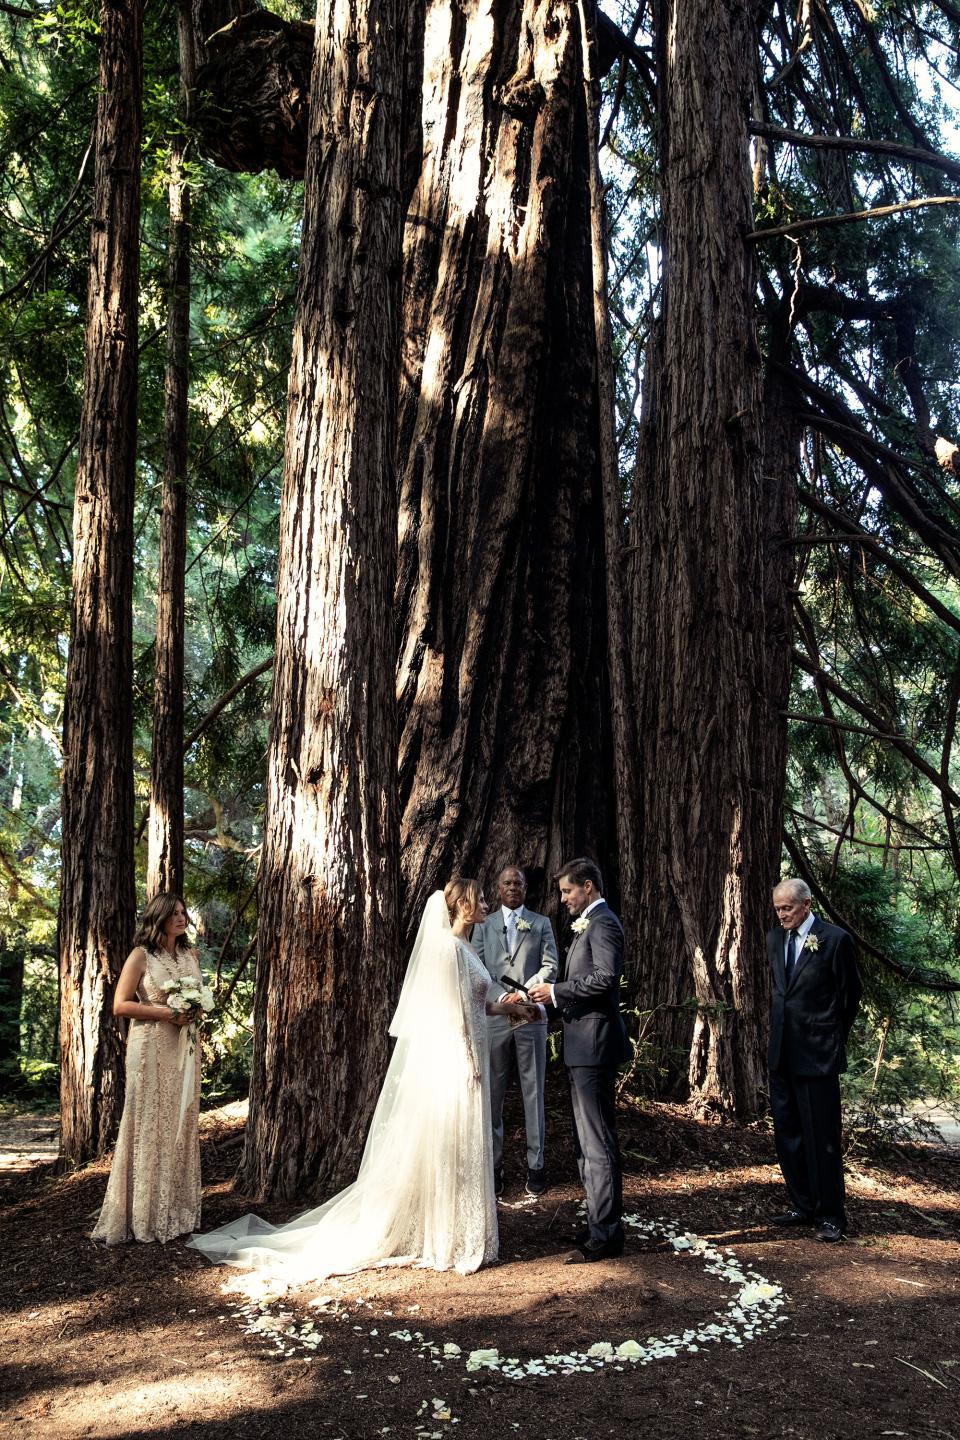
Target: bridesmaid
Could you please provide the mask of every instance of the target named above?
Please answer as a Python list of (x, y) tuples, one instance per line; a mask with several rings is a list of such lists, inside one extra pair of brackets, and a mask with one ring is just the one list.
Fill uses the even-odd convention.
[(105, 1199), (92, 1238), (114, 1245), (130, 1240), (164, 1242), (199, 1227), (201, 1191), (198, 1127), (200, 1087), (200, 1046), (187, 1031), (188, 1019), (165, 1004), (165, 986), (188, 977), (201, 981), (199, 962), (186, 937), (189, 918), (183, 901), (175, 894), (162, 892), (147, 904), (134, 939), (134, 948), (123, 966), (115, 991), (113, 1013), (128, 1020), (125, 1103)]

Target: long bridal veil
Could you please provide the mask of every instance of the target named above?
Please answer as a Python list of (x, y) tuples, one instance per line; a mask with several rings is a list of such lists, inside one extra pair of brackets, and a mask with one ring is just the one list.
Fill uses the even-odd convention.
[[(381, 1265), (417, 1264), (438, 1269), (474, 1270), (489, 1257), (492, 1176), (485, 1173), (489, 1165), (483, 996), (471, 982), (468, 954), (453, 936), (443, 892), (435, 892), (427, 902), (390, 1029), (396, 1043), (367, 1137), (357, 1180), (324, 1204), (276, 1228), (251, 1213), (187, 1242), (212, 1260), (270, 1271), (294, 1285)], [(495, 1210), (493, 1206), (493, 1255), (496, 1247)]]

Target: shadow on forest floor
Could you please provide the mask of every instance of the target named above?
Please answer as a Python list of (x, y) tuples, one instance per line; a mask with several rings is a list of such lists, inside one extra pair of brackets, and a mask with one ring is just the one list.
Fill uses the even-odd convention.
[[(552, 1186), (540, 1202), (522, 1197), (523, 1149), (519, 1111), (508, 1115), (507, 1188), (500, 1210), (501, 1262), (473, 1276), (389, 1269), (324, 1282), (325, 1305), (311, 1308), (312, 1291), (272, 1299), (253, 1332), (241, 1298), (223, 1292), (225, 1275), (176, 1243), (106, 1249), (87, 1239), (103, 1194), (107, 1163), (57, 1178), (46, 1165), (5, 1176), (0, 1187), (4, 1322), (0, 1386), (13, 1435), (38, 1426), (45, 1437), (261, 1437), (443, 1436), (559, 1440), (651, 1431), (670, 1440), (709, 1428), (713, 1436), (854, 1437), (893, 1429), (903, 1435), (956, 1436), (960, 1391), (960, 1169), (956, 1155), (920, 1147), (882, 1161), (856, 1157), (849, 1166), (851, 1237), (843, 1246), (819, 1246), (810, 1234), (783, 1236), (764, 1217), (783, 1200), (767, 1132), (698, 1124), (675, 1106), (627, 1107), (622, 1114), (627, 1209), (644, 1221), (664, 1220), (707, 1238), (744, 1269), (783, 1289), (785, 1324), (745, 1338), (635, 1365), (596, 1362), (594, 1370), (510, 1380), (497, 1371), (465, 1369), (469, 1352), (486, 1347), (535, 1368), (549, 1354), (587, 1352), (596, 1342), (688, 1335), (730, 1305), (729, 1287), (662, 1236), (631, 1232), (623, 1260), (572, 1269), (563, 1264), (579, 1201), (564, 1108), (557, 1103), (547, 1117)], [(227, 1109), (204, 1118), (205, 1229), (249, 1208), (230, 1186), (243, 1119)], [(273, 1207), (270, 1218), (283, 1219), (293, 1208)]]

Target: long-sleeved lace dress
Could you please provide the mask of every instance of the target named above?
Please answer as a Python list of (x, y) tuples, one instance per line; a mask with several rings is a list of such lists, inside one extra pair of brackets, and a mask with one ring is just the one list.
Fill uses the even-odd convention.
[(485, 1010), (490, 977), (470, 945), (452, 935), (447, 921), (445, 935), (431, 935), (417, 980), (405, 992), (391, 1028), (397, 1042), (371, 1123), (357, 1180), (324, 1204), (277, 1228), (249, 1213), (207, 1235), (195, 1235), (189, 1243), (212, 1260), (264, 1270), (294, 1285), (374, 1267), (407, 1265), (468, 1273), (498, 1258), (498, 1233), (493, 1174)]

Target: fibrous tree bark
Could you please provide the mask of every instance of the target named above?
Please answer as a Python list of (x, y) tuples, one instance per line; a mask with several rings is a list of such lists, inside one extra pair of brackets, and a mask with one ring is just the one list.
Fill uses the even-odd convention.
[(195, 30), (189, 0), (181, 0), (178, 13), (182, 122), (171, 142), (169, 184), (167, 345), (164, 405), (164, 462), (159, 549), (150, 816), (148, 834), (147, 898), (163, 890), (182, 894), (184, 862), (184, 644), (189, 394), (189, 340), (191, 285), (191, 189), (185, 173), (185, 125), (189, 121), (196, 76)]
[[(527, 1), (504, 7), (433, 0), (426, 8), (422, 98), (423, 154), (405, 229), (399, 432), (400, 497), (397, 626), (404, 932), (409, 940), (426, 895), (457, 869), (492, 876), (507, 859), (528, 868), (533, 903), (544, 903), (551, 869), (575, 850), (591, 850), (607, 865), (614, 894), (616, 845), (609, 746), (604, 514), (591, 244), (590, 161), (581, 33), (575, 6)], [(222, 111), (219, 129), (204, 122), (204, 143), (221, 164), (297, 175), (296, 137), (303, 98), (291, 57), (303, 33), (251, 15), (221, 31), (199, 84)]]
[(577, 8), (551, 0), (501, 7), (436, 0), (427, 8), (423, 102), (424, 160), (406, 226), (401, 397), (398, 628), (404, 918), (408, 936), (428, 893), (456, 870), (492, 877), (505, 862), (520, 862), (529, 872), (533, 903), (543, 903), (550, 874), (573, 851), (589, 850), (608, 863), (615, 850), (609, 746), (604, 531), (590, 231), (590, 159)]
[(397, 979), (397, 841), (393, 605), (396, 521), (395, 441), (401, 244), (404, 203), (401, 180), (407, 26), (413, 7), (400, 0), (322, 0), (317, 15), (299, 288), (290, 385), (280, 543), (276, 661), (260, 894), (259, 948), (250, 1111), (240, 1184), (258, 1198), (304, 1196), (352, 1174), (388, 1053), (384, 1001)]
[(105, 0), (102, 9), (93, 212), (85, 345), (84, 387), (75, 494), (71, 630), (65, 694), (61, 895), (59, 925), (61, 1001), (61, 1154), (66, 1161), (83, 1162), (102, 1152), (110, 1140), (123, 1105), (122, 1045), (110, 1011), (111, 988), (131, 939), (135, 918), (133, 843), (132, 662), (133, 514), (136, 444), (142, 40), (142, 0)]
[[(766, 750), (780, 743), (782, 698), (769, 692), (767, 539), (762, 459), (760, 358), (753, 321), (754, 271), (747, 234), (752, 227), (747, 125), (755, 51), (754, 8), (750, 3), (713, 4), (713, 0), (661, 0), (656, 9), (664, 254), (662, 318), (654, 350), (633, 518), (635, 653), (643, 783), (643, 841), (637, 984), (641, 1003), (651, 1008), (696, 997), (688, 1076), (691, 1098), (706, 1110), (755, 1114), (764, 1082), (762, 1046), (763, 936), (768, 920), (774, 834), (779, 831), (779, 807)], [(682, 1044), (690, 1034), (681, 1016), (664, 1034)]]

